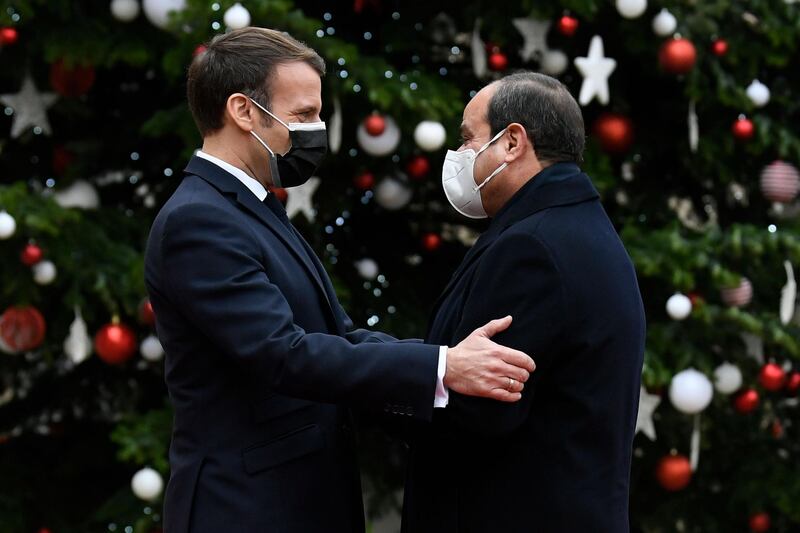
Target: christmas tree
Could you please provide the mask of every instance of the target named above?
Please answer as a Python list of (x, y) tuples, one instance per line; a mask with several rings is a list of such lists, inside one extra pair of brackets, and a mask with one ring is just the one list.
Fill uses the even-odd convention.
[[(318, 50), (329, 65), (322, 93), (331, 151), (316, 179), (301, 188), (273, 191), (285, 200), (290, 217), (324, 261), (344, 305), (356, 323), (406, 337), (422, 337), (432, 303), (484, 225), (463, 219), (448, 206), (438, 177), (445, 149), (457, 149), (462, 106), (485, 84), (519, 68), (540, 71), (563, 80), (582, 105), (589, 140), (584, 164), (636, 265), (649, 322), (642, 395), (632, 471), (631, 522), (634, 532), (796, 531), (800, 526), (799, 322), (793, 268), (800, 264), (800, 174), (800, 99), (800, 6), (793, 0), (678, 2), (570, 0), (539, 2), (406, 2), (377, 0), (331, 3), (300, 1), (115, 0), (108, 2), (21, 0), (6, 3), (0, 14), (0, 248), (6, 259), (0, 266), (0, 477), (0, 523), (3, 531), (158, 531), (172, 417), (163, 380), (163, 355), (142, 280), (144, 242), (154, 215), (180, 181), (184, 164), (201, 143), (185, 102), (185, 70), (214, 34), (252, 24), (284, 30)], [(366, 415), (359, 445), (371, 518), (398, 507), (403, 474), (403, 448)]]

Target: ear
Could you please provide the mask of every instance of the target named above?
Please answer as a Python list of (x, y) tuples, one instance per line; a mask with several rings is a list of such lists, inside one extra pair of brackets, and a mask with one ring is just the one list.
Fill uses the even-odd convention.
[(507, 128), (505, 145), (506, 153), (505, 162), (510, 163), (524, 156), (532, 147), (527, 137), (527, 133), (524, 127), (518, 123), (512, 123)]
[(254, 114), (254, 106), (250, 102), (247, 96), (241, 93), (233, 93), (228, 98), (226, 102), (225, 115), (225, 120), (234, 124), (245, 132), (249, 132), (253, 130), (256, 123), (259, 117)]

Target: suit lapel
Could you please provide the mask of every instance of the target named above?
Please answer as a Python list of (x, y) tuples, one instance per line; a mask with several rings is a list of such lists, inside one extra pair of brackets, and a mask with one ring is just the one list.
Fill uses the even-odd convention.
[(428, 335), (439, 310), (447, 297), (468, 268), (481, 256), (483, 252), (496, 238), (496, 232), (491, 229), (483, 233), (466, 255), (459, 266), (451, 277), (447, 285), (435, 303), (432, 310), (428, 330)]
[(283, 242), (286, 247), (304, 267), (319, 293), (326, 302), (329, 313), (335, 324), (341, 329), (338, 318), (333, 310), (331, 301), (322, 281), (321, 276), (311, 259), (313, 252), (298, 233), (293, 234), (291, 230), (238, 179), (213, 163), (202, 158), (193, 157), (185, 169), (185, 174), (193, 174), (203, 179), (222, 192), (235, 194), (239, 205), (258, 219)]
[(292, 228), (298, 240), (307, 252), (307, 255), (312, 262), (319, 279), (333, 316), (340, 334), (346, 333), (345, 325), (341, 319), (340, 315), (333, 308), (332, 302), (337, 300), (333, 287), (323, 265), (303, 236), (292, 226)]

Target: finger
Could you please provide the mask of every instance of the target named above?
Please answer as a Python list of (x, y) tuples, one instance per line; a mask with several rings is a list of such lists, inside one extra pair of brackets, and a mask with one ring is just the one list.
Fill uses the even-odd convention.
[(496, 376), (498, 377), (493, 377), (487, 380), (487, 384), (493, 389), (498, 388), (511, 391), (509, 392), (521, 392), (524, 387), (524, 383), (514, 378), (506, 376)]
[(523, 352), (500, 345), (498, 345), (500, 353), (500, 358), (508, 364), (527, 370), (529, 372), (534, 372), (536, 365), (532, 358)]
[(519, 401), (522, 397), (521, 393), (517, 392), (510, 392), (504, 389), (498, 389), (494, 389), (490, 392), (488, 398), (496, 400), (511, 403)]
[(510, 365), (503, 363), (500, 367), (498, 375), (502, 377), (508, 377), (513, 379), (518, 382), (525, 383), (529, 379), (530, 375), (526, 370)]
[(505, 330), (510, 326), (513, 318), (509, 315), (503, 318), (492, 320), (480, 328), (478, 328), (478, 332), (489, 338), (500, 332)]

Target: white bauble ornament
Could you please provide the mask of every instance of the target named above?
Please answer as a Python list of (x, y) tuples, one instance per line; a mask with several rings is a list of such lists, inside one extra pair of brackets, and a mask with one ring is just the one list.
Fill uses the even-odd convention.
[(364, 258), (355, 262), (356, 269), (361, 277), (367, 280), (373, 280), (377, 277), (379, 273), (379, 269), (378, 265), (375, 260), (368, 258)]
[(186, 5), (186, 0), (143, 0), (143, 8), (145, 15), (150, 22), (158, 28), (165, 29), (169, 26), (170, 12), (179, 12), (185, 9)]
[(98, 193), (95, 187), (90, 183), (84, 180), (77, 180), (72, 185), (67, 188), (57, 192), (53, 196), (54, 200), (62, 207), (67, 208), (94, 209), (98, 207), (100, 202)]
[(85, 360), (92, 352), (93, 341), (88, 332), (87, 323), (83, 320), (79, 307), (74, 308), (75, 317), (70, 326), (70, 332), (63, 344), (64, 351), (69, 358), (74, 364), (78, 364)]
[(721, 298), (725, 304), (734, 307), (743, 307), (749, 304), (753, 296), (753, 288), (749, 279), (742, 277), (739, 285), (734, 287), (724, 288), (721, 291)]
[(783, 161), (777, 160), (770, 164), (762, 170), (760, 178), (760, 184), (762, 193), (765, 198), (773, 202), (784, 203), (791, 203), (800, 191), (800, 172), (792, 165)]
[(44, 260), (37, 263), (32, 267), (33, 277), (35, 282), (40, 285), (48, 285), (54, 281), (57, 274), (57, 270), (55, 264), (48, 260)]
[(559, 76), (566, 70), (569, 64), (568, 56), (562, 50), (548, 50), (543, 54), (540, 65), (541, 71), (546, 74), (552, 76)]
[(637, 18), (644, 14), (647, 8), (647, 0), (616, 0), (616, 7), (618, 11), (624, 18), (633, 19)]
[(659, 36), (664, 37), (671, 35), (674, 33), (677, 27), (677, 20), (674, 15), (670, 13), (667, 9), (663, 9), (653, 18), (652, 26), (654, 33)]
[(138, 17), (140, 10), (140, 6), (138, 0), (112, 0), (110, 6), (110, 10), (114, 18), (123, 22), (128, 22), (132, 21)]
[(748, 97), (756, 107), (763, 107), (770, 101), (770, 91), (767, 86), (756, 79), (752, 81), (750, 85), (746, 88), (746, 93)]
[(248, 10), (238, 2), (225, 11), (223, 18), (225, 25), (229, 28), (234, 30), (244, 28), (250, 25), (251, 20), (251, 16)]
[(726, 362), (714, 369), (715, 387), (718, 392), (728, 395), (734, 393), (742, 386), (743, 378), (741, 371), (736, 365)]
[(360, 147), (369, 155), (376, 157), (386, 156), (392, 153), (397, 147), (400, 141), (400, 130), (395, 121), (390, 116), (385, 116), (385, 129), (380, 135), (374, 136), (369, 134), (366, 130), (363, 121), (359, 124), (357, 131), (357, 140)]
[(412, 195), (412, 190), (405, 184), (393, 178), (386, 177), (379, 183), (375, 189), (375, 198), (378, 204), (384, 208), (390, 210), (398, 210), (406, 206), (411, 199)]
[(149, 361), (154, 362), (160, 361), (164, 355), (164, 351), (162, 345), (159, 340), (155, 335), (148, 335), (142, 342), (140, 346), (140, 352), (143, 358)]
[(682, 371), (675, 375), (672, 380), (670, 385), (669, 394), (670, 399), (675, 408), (684, 413), (689, 414), (696, 414), (704, 410), (709, 404), (713, 396), (713, 387), (709, 379), (703, 373), (691, 368)]
[(15, 219), (10, 214), (5, 211), (0, 211), (0, 240), (4, 240), (9, 238), (15, 234), (17, 225)]
[(676, 293), (667, 300), (666, 309), (669, 316), (675, 320), (684, 320), (691, 314), (692, 308), (692, 302), (688, 297), (681, 293)]
[(425, 151), (430, 152), (436, 151), (442, 147), (446, 140), (446, 132), (444, 126), (439, 122), (426, 120), (419, 123), (416, 127), (414, 133), (414, 139), (419, 148)]
[(155, 470), (149, 467), (144, 467), (133, 475), (131, 482), (131, 487), (134, 494), (139, 498), (146, 501), (154, 501), (161, 495), (164, 485), (162, 476)]

